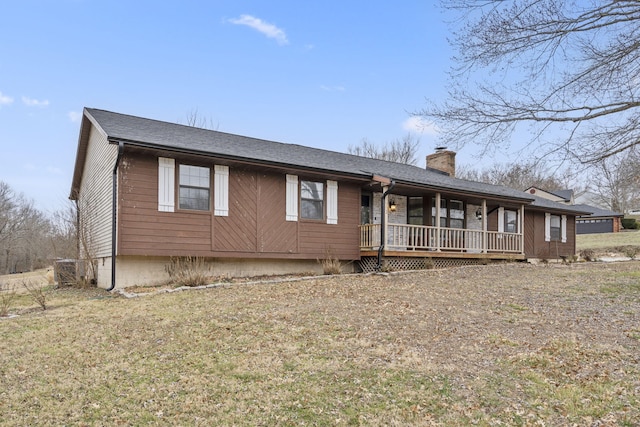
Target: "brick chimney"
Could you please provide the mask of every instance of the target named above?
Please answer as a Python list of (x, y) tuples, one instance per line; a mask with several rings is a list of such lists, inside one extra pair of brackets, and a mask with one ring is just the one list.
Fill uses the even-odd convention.
[(455, 177), (455, 159), (456, 153), (452, 151), (446, 149), (446, 147), (437, 147), (435, 153), (426, 156), (426, 163), (427, 167), (441, 171), (447, 173), (450, 177)]

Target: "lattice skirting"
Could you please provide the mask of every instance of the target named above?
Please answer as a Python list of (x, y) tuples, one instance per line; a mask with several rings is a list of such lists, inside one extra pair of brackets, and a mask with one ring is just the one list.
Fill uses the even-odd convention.
[[(385, 257), (383, 260), (383, 270), (394, 271), (419, 270), (435, 268), (446, 268), (470, 265), (478, 265), (482, 263), (486, 263), (486, 260), (472, 259), (444, 258), (394, 257)], [(359, 268), (365, 273), (377, 271), (377, 257), (362, 257), (359, 263)]]

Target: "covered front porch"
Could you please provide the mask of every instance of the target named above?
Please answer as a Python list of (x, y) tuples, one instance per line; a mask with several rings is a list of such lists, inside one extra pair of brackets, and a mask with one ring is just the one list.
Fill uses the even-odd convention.
[[(440, 227), (390, 223), (386, 225), (386, 243), (382, 249), (382, 256), (435, 257), (510, 259), (524, 259), (524, 245), (523, 234), (518, 232), (504, 232)], [(360, 250), (362, 256), (370, 256), (377, 255), (380, 250), (380, 243), (382, 232), (382, 224), (365, 224), (360, 226)]]
[(361, 207), (361, 224), (359, 228), (361, 258), (371, 264), (375, 261), (376, 269), (389, 264), (414, 266), (425, 263), (437, 266), (480, 263), (489, 260), (525, 260), (525, 245), (524, 226), (525, 205), (522, 201), (445, 191), (433, 191), (382, 184), (382, 192), (363, 193)]

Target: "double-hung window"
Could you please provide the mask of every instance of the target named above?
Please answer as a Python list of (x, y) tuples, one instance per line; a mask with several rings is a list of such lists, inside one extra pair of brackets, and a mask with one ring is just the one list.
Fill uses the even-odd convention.
[(297, 175), (286, 174), (286, 221), (298, 221), (299, 217), (302, 219), (321, 220), (326, 219), (326, 224), (338, 224), (338, 182), (333, 180), (327, 180), (326, 182), (307, 180), (299, 180)]
[(567, 242), (567, 215), (558, 215), (547, 213), (545, 213), (545, 241), (549, 242), (552, 241), (559, 241), (563, 243)]
[(561, 217), (558, 215), (550, 215), (550, 236), (552, 241), (560, 241), (561, 239)]
[(324, 219), (324, 183), (320, 182), (301, 180), (301, 191), (300, 195), (301, 205), (301, 217), (307, 219)]
[(211, 183), (210, 174), (210, 168), (181, 164), (179, 166), (179, 208), (182, 209), (208, 211), (210, 208), (210, 187)]
[[(212, 204), (214, 216), (229, 216), (229, 167), (225, 165), (213, 165), (213, 169), (210, 167), (185, 164), (177, 164), (176, 160), (172, 158), (158, 157), (158, 212), (174, 212), (176, 207), (181, 210), (204, 211), (211, 211)], [(214, 170), (214, 176), (211, 175)]]

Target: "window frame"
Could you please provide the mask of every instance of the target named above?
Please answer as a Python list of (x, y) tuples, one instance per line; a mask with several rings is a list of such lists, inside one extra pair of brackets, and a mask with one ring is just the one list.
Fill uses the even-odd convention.
[[(435, 218), (436, 212), (436, 198), (432, 196), (430, 204), (431, 211), (430, 220), (432, 226), (436, 226), (436, 221), (439, 221), (439, 226), (443, 228), (461, 229), (465, 229), (467, 225), (466, 204), (465, 200), (455, 199), (450, 199), (442, 197), (440, 199), (440, 219)], [(456, 222), (461, 221), (462, 227), (455, 227), (451, 225), (452, 220)], [(457, 212), (461, 212), (462, 217), (460, 218), (451, 215), (452, 210)], [(461, 209), (453, 209), (451, 204), (458, 204), (459, 202)]]
[(407, 223), (413, 225), (424, 225), (424, 213), (425, 209), (424, 202), (424, 197), (420, 196), (411, 196), (407, 198)]
[[(178, 162), (176, 170), (177, 191), (176, 192), (177, 204), (177, 209), (182, 211), (197, 212), (205, 212), (203, 213), (211, 212), (212, 204), (212, 191), (213, 187), (212, 180), (213, 176), (211, 167), (194, 164)], [(194, 207), (183, 206), (182, 201), (182, 188), (188, 189), (203, 190), (207, 190), (207, 208), (205, 209)], [(199, 186), (201, 185), (183, 184), (182, 181), (182, 175), (181, 170), (183, 167), (188, 168), (196, 168), (208, 171), (208, 178), (207, 187)], [(192, 199), (196, 201), (200, 199)]]
[[(301, 220), (310, 221), (325, 221), (327, 213), (326, 211), (327, 205), (327, 185), (326, 181), (317, 181), (310, 179), (300, 179), (299, 194), (299, 215)], [(305, 183), (312, 183), (320, 186), (321, 198), (316, 198), (302, 197), (305, 190)], [(320, 209), (314, 208), (314, 210), (320, 213), (320, 217), (309, 217), (304, 215), (308, 212), (305, 208), (305, 203), (320, 203)]]
[[(549, 219), (549, 231), (550, 241), (562, 241), (562, 219), (561, 215), (550, 214)], [(558, 226), (553, 226), (554, 218), (557, 218)], [(554, 230), (557, 230), (557, 236), (555, 235)]]
[[(518, 217), (519, 213), (517, 210), (509, 209), (504, 209), (504, 232), (507, 233), (519, 233), (519, 224)], [(513, 214), (513, 231), (509, 230), (510, 226), (509, 218), (510, 214)]]

